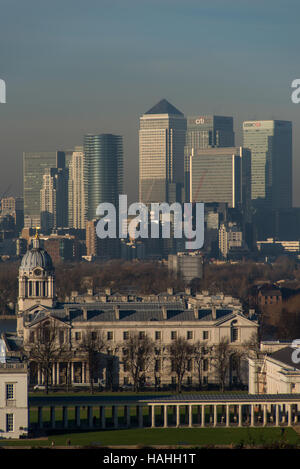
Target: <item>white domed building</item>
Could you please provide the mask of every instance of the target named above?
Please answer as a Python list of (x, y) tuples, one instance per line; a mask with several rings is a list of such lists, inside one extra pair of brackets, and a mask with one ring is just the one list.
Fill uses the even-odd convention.
[(22, 260), (19, 270), (19, 275), (18, 279), (19, 283), (18, 308), (18, 332), (23, 329), (23, 314), (29, 310), (33, 313), (41, 307), (48, 308), (52, 308), (56, 306), (55, 289), (55, 273), (51, 258), (47, 252), (40, 246), (40, 241), (38, 235), (36, 235), (33, 241), (32, 246), (25, 254)]

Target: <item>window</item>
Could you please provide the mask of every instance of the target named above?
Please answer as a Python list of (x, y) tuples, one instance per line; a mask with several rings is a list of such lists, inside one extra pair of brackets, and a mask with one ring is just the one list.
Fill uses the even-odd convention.
[(155, 331), (155, 340), (161, 340), (161, 331)]
[(129, 380), (128, 377), (124, 377), (123, 382), (124, 385), (128, 385), (129, 384)]
[(14, 421), (13, 414), (6, 414), (6, 432), (13, 432), (14, 430)]
[(161, 370), (161, 361), (159, 360), (155, 360), (155, 371), (158, 372)]
[(190, 358), (187, 363), (187, 371), (192, 371), (192, 361)]
[(208, 361), (209, 360), (205, 359), (203, 361), (203, 371), (208, 371)]
[(208, 331), (203, 331), (203, 340), (208, 340)]
[(107, 340), (113, 340), (113, 332), (112, 331), (108, 331), (107, 334)]
[(123, 340), (128, 340), (129, 338), (129, 332), (128, 331), (124, 331), (123, 334)]
[(60, 344), (63, 344), (65, 339), (64, 338), (64, 331), (59, 331), (59, 340)]
[(188, 376), (186, 382), (188, 386), (192, 385), (192, 377), (190, 376)]
[(160, 355), (161, 354), (161, 350), (159, 348), (155, 348), (155, 355)]
[(34, 343), (35, 339), (35, 335), (34, 331), (31, 331), (30, 334), (29, 339), (30, 343)]
[(127, 362), (124, 362), (123, 367), (123, 371), (126, 372), (128, 371), (128, 366)]
[(177, 331), (171, 331), (171, 340), (176, 340), (177, 338)]
[(145, 332), (144, 331), (140, 331), (139, 334), (139, 339), (144, 339), (145, 337)]
[(6, 386), (6, 399), (9, 400), (13, 400), (15, 398), (14, 391), (14, 384), (12, 383), (7, 383)]
[(176, 378), (174, 375), (171, 379), (171, 381), (172, 385), (176, 385)]
[(233, 327), (231, 333), (231, 341), (234, 342), (238, 340), (238, 329), (237, 327)]
[(191, 340), (193, 337), (193, 331), (187, 331), (187, 340)]
[(81, 332), (75, 332), (75, 340), (77, 341), (81, 340)]

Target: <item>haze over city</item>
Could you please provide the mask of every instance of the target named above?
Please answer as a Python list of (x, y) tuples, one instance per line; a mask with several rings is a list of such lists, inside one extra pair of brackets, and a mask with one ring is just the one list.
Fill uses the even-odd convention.
[(197, 1), (132, 1), (86, 1), (71, 0), (46, 2), (33, 0), (22, 3), (15, 0), (1, 0), (0, 37), (2, 48), (0, 67), (0, 77), (7, 82), (7, 103), (0, 106), (1, 132), (0, 158), (1, 162), (0, 185), (3, 192), (11, 183), (10, 194), (22, 195), (22, 151), (66, 150), (82, 144), (84, 134), (90, 132), (120, 134), (124, 139), (125, 189), (131, 200), (137, 200), (138, 150), (138, 133), (139, 117), (162, 98), (166, 98), (186, 115), (212, 114), (233, 116), (237, 145), (242, 144), (241, 127), (243, 120), (256, 119), (292, 120), (294, 139), (293, 164), (294, 188), (294, 206), (300, 206), (300, 190), (296, 183), (300, 172), (299, 107), (291, 102), (291, 82), (300, 75), (297, 57), (299, 4), (295, 1), (282, 2), (278, 1), (214, 1), (204, 4)]

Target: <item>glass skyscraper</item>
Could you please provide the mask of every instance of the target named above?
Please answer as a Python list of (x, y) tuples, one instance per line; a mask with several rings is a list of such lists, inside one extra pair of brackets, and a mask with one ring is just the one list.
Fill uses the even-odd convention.
[(257, 208), (280, 209), (287, 209), (292, 207), (292, 124), (290, 121), (268, 120), (262, 121), (247, 121), (243, 123), (243, 146), (251, 150), (252, 170), (252, 199), (254, 204)]
[(199, 115), (197, 116), (193, 116), (187, 117), (187, 126), (185, 146), (185, 201), (189, 201), (190, 197), (189, 193), (190, 187), (189, 173), (190, 157), (193, 148), (195, 151), (215, 147), (234, 147), (235, 143), (235, 137), (233, 127), (233, 117), (226, 116), (204, 115)]
[(171, 203), (175, 201), (181, 202), (182, 198), (182, 191), (184, 180), (184, 150), (186, 126), (186, 120), (183, 114), (166, 100), (163, 99), (143, 115), (140, 118), (139, 141), (139, 198), (140, 202), (147, 204), (154, 202), (167, 202)]
[(109, 134), (102, 134), (98, 135), (88, 134), (84, 136), (84, 191), (86, 198), (87, 220), (92, 220), (96, 218), (96, 211), (98, 204), (106, 202), (111, 203), (118, 207), (118, 196), (123, 192), (123, 144), (121, 136)]
[(237, 208), (241, 209), (245, 212), (249, 209), (251, 197), (251, 152), (247, 149), (240, 147), (229, 147), (225, 148), (212, 148), (195, 151), (190, 158), (190, 202), (218, 203), (227, 203), (229, 208)]
[(55, 151), (51, 152), (23, 152), (23, 181), (24, 203), (24, 227), (35, 227), (40, 226), (41, 222), (40, 217), (40, 193), (43, 183), (43, 176), (46, 169), (53, 168), (65, 168), (65, 154), (61, 151)]

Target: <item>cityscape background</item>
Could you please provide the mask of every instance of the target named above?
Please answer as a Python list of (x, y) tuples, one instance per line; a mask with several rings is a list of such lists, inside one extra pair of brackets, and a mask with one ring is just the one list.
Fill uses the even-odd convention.
[[(138, 189), (135, 183), (138, 173), (138, 117), (164, 96), (186, 115), (211, 114), (234, 116), (236, 144), (242, 144), (241, 123), (249, 119), (279, 119), (292, 121), (294, 130), (294, 150), (293, 173), (295, 182), (299, 175), (299, 107), (291, 102), (291, 81), (299, 76), (298, 63), (298, 23), (299, 3), (293, 0), (285, 3), (278, 1), (214, 1), (205, 4), (190, 0), (183, 2), (175, 0), (151, 1), (89, 1), (84, 4), (76, 0), (54, 1), (49, 4), (35, 0), (23, 3), (2, 0), (0, 24), (1, 56), (1, 76), (7, 83), (7, 104), (0, 107), (1, 131), (1, 160), (7, 162), (1, 167), (0, 186), (12, 183), (11, 193), (22, 196), (22, 179), (21, 164), (23, 151), (53, 151), (82, 144), (83, 135), (87, 133), (112, 133), (124, 136), (125, 191), (132, 202), (138, 199)], [(299, 185), (294, 184), (294, 206), (300, 206)]]

